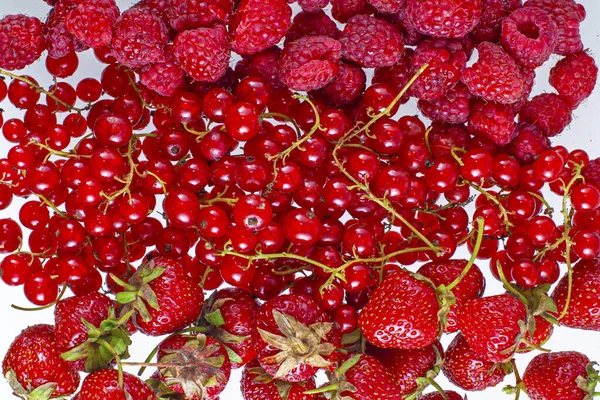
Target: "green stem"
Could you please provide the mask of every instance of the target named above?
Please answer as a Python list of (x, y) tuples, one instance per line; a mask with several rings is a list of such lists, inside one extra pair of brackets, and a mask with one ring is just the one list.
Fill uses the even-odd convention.
[(477, 233), (476, 242), (473, 251), (469, 260), (459, 276), (451, 283), (447, 287), (448, 290), (451, 290), (457, 286), (465, 277), (468, 273), (473, 265), (476, 259), (482, 243), (484, 234), (483, 235), (484, 230), (485, 220), (481, 217), (476, 219), (477, 225)]
[(107, 342), (103, 339), (99, 339), (98, 338), (97, 343), (104, 347), (112, 353), (115, 358), (115, 361), (117, 365), (118, 373), (118, 384), (121, 389), (123, 389), (123, 374), (122, 363), (120, 357), (115, 349)]
[(472, 183), (466, 180), (464, 181), (472, 188), (478, 192), (482, 194), (489, 200), (495, 204), (499, 209), (504, 222), (505, 227), (508, 233), (510, 233), (510, 228), (514, 225), (510, 221), (508, 216), (508, 212), (502, 204), (496, 197), (485, 190), (479, 186)]
[(54, 306), (61, 300), (64, 295), (66, 291), (67, 287), (66, 283), (63, 283), (63, 285), (61, 291), (55, 300), (51, 303), (47, 305), (39, 307), (29, 308), (18, 306), (14, 304), (11, 305), (12, 308), (21, 311), (39, 311), (50, 308)]
[(318, 394), (327, 392), (331, 391), (335, 391), (339, 388), (339, 384), (338, 383), (334, 383), (326, 386), (311, 390), (306, 391), (303, 393), (308, 394)]

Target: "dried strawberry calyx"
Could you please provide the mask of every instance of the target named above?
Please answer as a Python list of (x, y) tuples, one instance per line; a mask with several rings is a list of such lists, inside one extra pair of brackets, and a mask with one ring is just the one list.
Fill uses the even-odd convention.
[(87, 372), (91, 372), (109, 367), (115, 358), (124, 359), (129, 358), (128, 346), (132, 344), (129, 332), (126, 327), (128, 321), (134, 311), (129, 311), (117, 319), (114, 308), (110, 307), (108, 317), (97, 327), (82, 318), (82, 322), (87, 330), (88, 338), (85, 342), (68, 351), (60, 355), (65, 361), (74, 361), (85, 358), (85, 368)]
[(135, 310), (145, 322), (149, 321), (151, 317), (146, 304), (156, 310), (160, 309), (156, 295), (149, 285), (152, 281), (161, 276), (165, 270), (164, 268), (155, 266), (154, 261), (152, 260), (139, 268), (129, 280), (127, 283), (121, 280), (113, 274), (110, 275), (118, 285), (122, 286), (125, 290), (116, 295), (117, 302), (124, 305), (122, 315), (127, 313), (132, 310)]
[(586, 373), (587, 377), (578, 376), (576, 380), (578, 387), (585, 391), (588, 395), (583, 399), (588, 400), (592, 398), (600, 396), (600, 392), (596, 392), (595, 389), (597, 385), (600, 380), (600, 373), (597, 368), (599, 363), (595, 362), (590, 362), (586, 367)]
[(52, 382), (46, 383), (35, 388), (30, 387), (26, 388), (19, 382), (13, 370), (9, 369), (5, 374), (5, 378), (8, 382), (13, 391), (13, 394), (18, 397), (27, 400), (48, 400), (51, 398), (57, 398), (52, 396), (58, 385)]
[(273, 310), (273, 317), (279, 329), (283, 336), (278, 335), (258, 328), (258, 332), (263, 340), (270, 345), (280, 350), (277, 354), (261, 359), (263, 363), (279, 365), (275, 378), (282, 378), (302, 364), (306, 364), (314, 367), (323, 368), (329, 367), (331, 363), (322, 356), (329, 356), (336, 348), (333, 344), (326, 342), (328, 334), (333, 327), (333, 323), (317, 323), (307, 326), (299, 322), (289, 315)]

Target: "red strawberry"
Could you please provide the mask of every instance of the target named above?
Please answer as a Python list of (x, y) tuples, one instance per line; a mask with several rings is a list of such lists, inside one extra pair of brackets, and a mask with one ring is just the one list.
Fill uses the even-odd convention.
[(137, 377), (123, 371), (123, 384), (122, 389), (119, 385), (119, 374), (117, 370), (111, 369), (102, 369), (94, 372), (88, 375), (84, 380), (80, 391), (77, 396), (78, 400), (157, 400), (156, 396), (152, 390), (147, 384)]
[(521, 343), (519, 345), (518, 352), (523, 353), (531, 351), (537, 347), (541, 346), (548, 341), (554, 330), (554, 325), (539, 315), (534, 317), (535, 324), (533, 334), (526, 332), (525, 336), (521, 339)]
[[(567, 312), (559, 321), (561, 325), (573, 328), (588, 330), (600, 331), (600, 297), (598, 293), (600, 290), (600, 260), (596, 259), (594, 260), (583, 260), (577, 263), (573, 268), (571, 298)], [(552, 294), (552, 298), (556, 304), (559, 315), (561, 314), (565, 306), (568, 295), (568, 277), (566, 274), (559, 282)]]
[(323, 388), (314, 391), (326, 390), (331, 399), (366, 400), (395, 400), (400, 398), (400, 392), (392, 377), (382, 363), (375, 358), (365, 354), (346, 354), (340, 358), (338, 368), (332, 373), (328, 373), (329, 379), (329, 384)]
[(484, 359), (493, 362), (502, 362), (510, 358), (515, 351), (527, 319), (527, 311), (525, 305), (519, 300), (506, 294), (475, 299), (469, 301), (463, 305), (458, 314), (458, 320), (459, 328), (472, 349)]
[[(434, 392), (423, 395), (420, 399), (421, 400), (445, 400), (443, 396), (438, 392)], [(448, 398), (448, 400), (466, 400), (467, 398), (466, 396), (464, 397), (454, 391), (444, 391), (445, 394)]]
[[(473, 264), (466, 275), (460, 281), (455, 287), (451, 289), (451, 293), (455, 300), (446, 316), (446, 323), (444, 327), (445, 332), (450, 333), (458, 331), (457, 312), (463, 304), (472, 299), (481, 297), (485, 288), (485, 279), (481, 271), (477, 265)], [(427, 263), (420, 267), (417, 272), (429, 279), (438, 287), (441, 285), (447, 286), (451, 284), (454, 280), (458, 278), (468, 263), (468, 260), (462, 260), (456, 259), (454, 260), (440, 261)]]
[(121, 358), (126, 358), (127, 348), (131, 343), (125, 324), (129, 316), (128, 314), (120, 321), (115, 318), (114, 310), (115, 304), (109, 297), (97, 292), (79, 295), (60, 300), (56, 305), (54, 312), (55, 320), (55, 335), (56, 347), (64, 359), (71, 361), (70, 368), (79, 371), (91, 371), (108, 367), (114, 358), (113, 354), (106, 348), (102, 348), (102, 343), (106, 342), (111, 347), (116, 350)]
[(231, 364), (224, 346), (217, 340), (199, 333), (196, 337), (190, 338), (180, 335), (171, 336), (164, 340), (159, 346), (157, 358), (160, 365), (157, 377), (164, 384), (159, 386), (159, 389), (185, 394), (185, 398), (191, 400), (202, 400), (216, 398), (224, 389), (229, 379), (231, 370)]
[(229, 348), (228, 354), (232, 363), (232, 368), (239, 368), (257, 357), (257, 353), (251, 335), (252, 328), (259, 304), (248, 292), (235, 288), (225, 288), (214, 292), (209, 299), (205, 302), (203, 311), (199, 320), (198, 325), (207, 327), (206, 334), (216, 339)]
[(136, 310), (132, 318), (136, 326), (142, 333), (155, 336), (172, 333), (189, 325), (198, 318), (202, 309), (204, 297), (201, 287), (191, 278), (187, 274), (181, 264), (168, 258), (156, 257), (140, 267), (124, 286), (126, 290), (117, 294), (117, 302), (126, 305), (122, 311)]
[(45, 399), (73, 394), (79, 386), (80, 378), (77, 372), (69, 370), (67, 363), (61, 359), (55, 348), (54, 326), (39, 324), (27, 328), (19, 334), (8, 349), (2, 364), (2, 372), (16, 395), (23, 398), (32, 399)]
[(463, 335), (459, 333), (450, 344), (446, 350), (444, 362), (442, 366), (442, 370), (445, 376), (453, 383), (464, 390), (477, 391), (498, 385), (505, 377), (506, 373), (502, 366), (485, 360), (473, 350), (469, 346)]
[(522, 381), (530, 400), (582, 400), (591, 398), (598, 376), (588, 358), (583, 354), (573, 351), (546, 353), (540, 354), (531, 360), (523, 375)]
[(438, 313), (440, 308), (436, 291), (430, 284), (405, 271), (400, 271), (386, 277), (380, 285), (373, 292), (368, 302), (359, 315), (359, 327), (362, 333), (368, 341), (378, 347), (411, 349), (420, 348), (430, 345), (438, 338), (439, 330)]
[(417, 390), (420, 386), (416, 379), (432, 375), (437, 375), (439, 368), (443, 359), (443, 349), (439, 341), (435, 341), (434, 343), (424, 348), (407, 350), (399, 349), (380, 349), (372, 347), (368, 348), (368, 352), (374, 356), (385, 366), (392, 377), (399, 387), (400, 393), (403, 396), (411, 394)]
[(258, 360), (262, 368), (276, 378), (292, 382), (304, 381), (312, 377), (321, 368), (326, 368), (330, 366), (328, 358), (340, 344), (340, 339), (332, 327), (330, 316), (311, 298), (304, 295), (292, 294), (279, 296), (269, 300), (262, 305), (257, 313), (252, 334), (258, 354)]
[(241, 382), (241, 389), (242, 395), (245, 400), (313, 400), (318, 398), (313, 394), (306, 394), (306, 390), (311, 390), (315, 388), (314, 376), (308, 380), (303, 382), (291, 382), (275, 379), (261, 368), (258, 361), (254, 360), (247, 364), (243, 370)]

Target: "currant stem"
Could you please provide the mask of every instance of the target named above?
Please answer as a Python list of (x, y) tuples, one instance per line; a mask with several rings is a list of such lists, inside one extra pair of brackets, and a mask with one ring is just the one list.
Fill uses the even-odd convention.
[(313, 265), (318, 267), (322, 269), (329, 274), (333, 274), (336, 270), (329, 267), (319, 262), (313, 260), (309, 258), (294, 254), (285, 252), (268, 254), (262, 253), (258, 253), (254, 255), (248, 255), (225, 249), (221, 250), (216, 253), (220, 256), (227, 255), (231, 255), (246, 259), (251, 262), (255, 260), (264, 260), (275, 259), (288, 258), (293, 259)]
[(280, 113), (272, 112), (267, 112), (269, 113), (265, 113), (261, 114), (260, 118), (262, 119), (269, 118), (279, 118), (293, 125), (299, 138), (300, 134), (301, 136), (301, 130), (294, 119), (284, 114)]
[(195, 140), (197, 141), (195, 142), (200, 142), (209, 132), (210, 134), (210, 130), (200, 132), (192, 129), (188, 127), (187, 123), (184, 123), (183, 126), (185, 130), (195, 136), (196, 136)]
[[(134, 135), (129, 142), (127, 152), (127, 157), (130, 169), (124, 181), (126, 185), (121, 189), (117, 191), (110, 195), (108, 195), (101, 191), (102, 196), (104, 197), (109, 201), (113, 200), (123, 194), (128, 193), (133, 180), (133, 176), (136, 170), (136, 164), (133, 159), (133, 149), (137, 140), (137, 139)], [(108, 201), (107, 206), (108, 208)]]
[(36, 196), (49, 207), (53, 210), (59, 215), (64, 218), (67, 218), (68, 216), (67, 214), (59, 210), (53, 202), (52, 202), (43, 195), (36, 193), (33, 194)]
[(477, 233), (476, 242), (473, 251), (469, 260), (460, 274), (454, 281), (447, 286), (447, 290), (451, 290), (456, 287), (469, 272), (474, 263), (476, 259), (482, 243), (484, 234), (483, 235), (485, 222), (483, 218), (481, 217), (476, 219), (477, 225)]
[(66, 291), (67, 287), (66, 283), (63, 283), (63, 285), (61, 291), (55, 300), (49, 304), (39, 307), (30, 308), (18, 306), (14, 304), (11, 305), (12, 308), (21, 311), (39, 311), (50, 308), (54, 306), (61, 300), (64, 295)]
[(510, 228), (515, 225), (510, 222), (507, 211), (500, 201), (495, 196), (491, 194), (481, 187), (467, 180), (464, 180), (469, 186), (478, 192), (482, 194), (489, 200), (493, 202), (498, 208), (501, 214), (501, 216), (504, 222), (505, 228), (509, 234), (510, 232)]
[(58, 150), (53, 149), (47, 145), (36, 141), (31, 141), (26, 145), (34, 145), (44, 149), (49, 152), (49, 155), (54, 155), (59, 157), (68, 158), (89, 158), (92, 156), (86, 155), (81, 155), (75, 154), (71, 152), (66, 152)]

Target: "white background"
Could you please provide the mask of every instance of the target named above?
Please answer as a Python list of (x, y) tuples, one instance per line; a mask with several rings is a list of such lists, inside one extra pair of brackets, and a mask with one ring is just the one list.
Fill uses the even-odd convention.
[[(594, 158), (600, 156), (600, 139), (597, 134), (600, 123), (600, 91), (596, 90), (592, 96), (575, 111), (573, 123), (563, 134), (553, 140), (553, 144), (561, 144), (570, 149), (583, 148)], [(52, 311), (48, 310), (32, 313), (17, 311), (10, 307), (11, 303), (27, 306), (28, 304), (22, 293), (22, 288), (7, 287), (0, 282), (0, 319), (3, 325), (0, 331), (0, 357), (3, 357), (14, 337), (25, 327), (37, 323), (53, 323)], [(585, 353), (591, 360), (600, 360), (600, 333), (558, 328), (545, 347), (554, 351), (575, 350)], [(582, 27), (582, 35), (585, 46), (597, 57), (600, 53), (600, 29), (597, 24), (600, 17), (600, 2), (593, 0), (581, 0), (587, 11), (587, 18)], [(0, 0), (0, 16), (17, 13), (23, 13), (43, 18), (50, 8), (40, 0)], [(101, 67), (90, 52), (80, 54), (80, 68), (70, 81), (75, 82), (87, 76), (99, 78)], [(158, 340), (137, 334), (133, 338), (134, 344), (131, 350), (132, 356), (131, 360), (142, 361)], [(470, 400), (510, 398), (500, 391), (505, 384), (514, 384), (514, 377), (507, 377), (502, 385), (482, 392), (468, 393)], [(554, 57), (537, 71), (538, 76), (534, 94), (552, 90), (547, 83), (548, 71), (558, 58)], [(230, 382), (220, 398), (224, 400), (232, 400), (241, 399), (239, 388), (240, 371), (234, 371)], [(50, 83), (49, 77), (41, 61), (25, 71), (47, 87)], [(501, 286), (490, 276), (487, 262), (480, 262), (479, 266), (488, 275), (486, 295), (498, 294), (502, 292)], [(0, 211), (0, 218), (10, 217), (17, 219), (19, 206), (24, 202), (20, 199), (15, 199), (8, 210)], [(16, 117), (22, 117), (22, 112), (15, 111), (6, 100), (1, 106), (4, 110), (4, 120)], [(4, 379), (0, 379), (0, 398), (7, 399), (12, 391)], [(528, 362), (534, 355), (520, 355), (517, 359), (519, 370), (523, 372)], [(0, 157), (5, 157), (10, 145), (0, 136)], [(414, 101), (400, 109), (402, 114), (411, 115), (415, 113)], [(451, 389), (452, 385), (441, 374), (437, 380), (445, 389)], [(119, 5), (122, 11), (134, 2), (120, 0)], [(452, 338), (445, 337), (442, 342), (447, 345)], [(458, 253), (455, 257), (469, 257), (464, 253)], [(558, 198), (552, 197), (553, 204), (557, 204)]]

